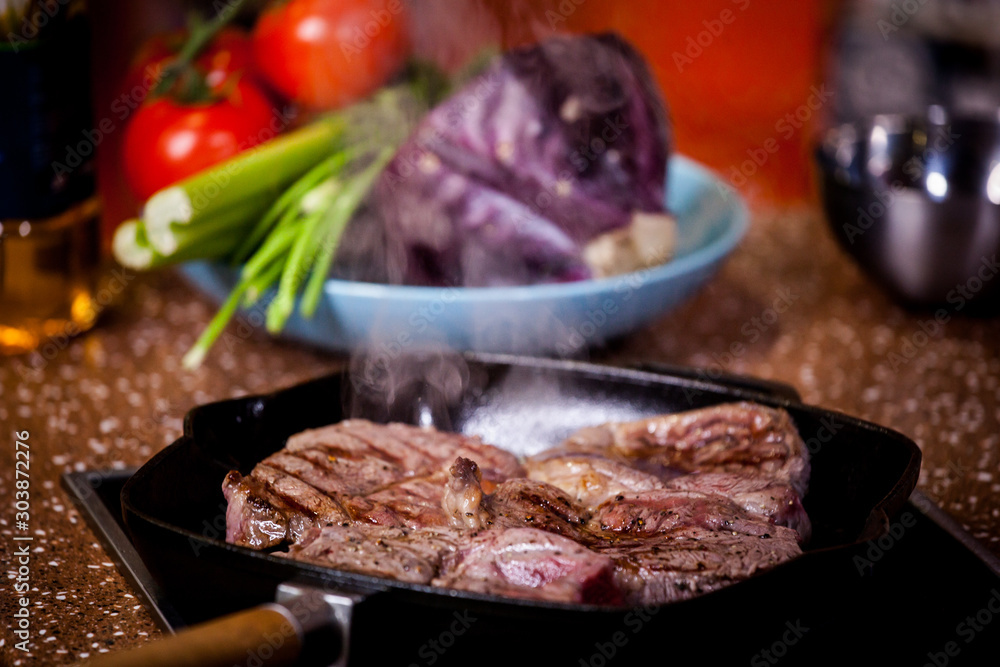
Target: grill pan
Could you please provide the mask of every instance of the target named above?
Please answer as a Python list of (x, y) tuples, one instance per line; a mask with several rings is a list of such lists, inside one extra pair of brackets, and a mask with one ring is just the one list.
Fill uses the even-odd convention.
[[(186, 416), (183, 436), (144, 465), (121, 490), (124, 518), (135, 546), (158, 583), (175, 594), (178, 611), (187, 618), (206, 620), (305, 592), (323, 596), (333, 611), (329, 622), (307, 638), (297, 664), (408, 665), (492, 664), (602, 665), (646, 660), (654, 664), (686, 663), (690, 658), (746, 662), (770, 646), (794, 640), (799, 658), (857, 658), (850, 641), (837, 646), (810, 644), (801, 619), (816, 628), (854, 613), (856, 636), (879, 637), (868, 613), (858, 613), (852, 604), (877, 573), (877, 564), (859, 559), (869, 542), (887, 534), (892, 520), (916, 485), (921, 455), (914, 442), (890, 429), (801, 403), (793, 389), (783, 385), (729, 376), (714, 380), (688, 369), (623, 369), (571, 362), (483, 355), (468, 355), (439, 361), (457, 366), (458, 390), (418, 381), (397, 385), (391, 404), (364, 390), (357, 372), (345, 371), (268, 395), (224, 401), (195, 408)], [(225, 505), (220, 482), (231, 468), (246, 474), (294, 433), (352, 417), (425, 424), (482, 436), (487, 442), (526, 455), (556, 443), (577, 428), (604, 422), (681, 411), (744, 399), (788, 410), (812, 454), (812, 476), (804, 504), (813, 523), (813, 537), (800, 557), (724, 589), (689, 600), (648, 608), (614, 608), (517, 600), (417, 585), (343, 572), (230, 545), (225, 542)], [(295, 657), (241, 628), (234, 634), (246, 644), (244, 665), (272, 664), (263, 659)]]

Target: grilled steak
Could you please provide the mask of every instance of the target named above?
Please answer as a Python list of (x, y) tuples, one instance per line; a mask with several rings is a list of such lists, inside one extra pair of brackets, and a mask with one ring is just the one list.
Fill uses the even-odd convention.
[(300, 542), (291, 546), (288, 553), (289, 557), (356, 573), (388, 577), (407, 582), (426, 584), (439, 572), (442, 559), (445, 554), (453, 552), (462, 536), (456, 531), (446, 528), (429, 528), (414, 532), (406, 529), (369, 525), (331, 525), (323, 527), (314, 527), (304, 534)]
[(227, 542), (257, 549), (271, 548), (287, 540), (296, 540), (316, 523), (341, 522), (349, 517), (336, 500), (297, 478), (269, 466), (266, 461), (258, 465), (250, 476), (244, 477), (236, 471), (230, 471), (223, 484), (223, 493), (227, 500)]
[(767, 477), (742, 473), (694, 473), (675, 478), (666, 484), (667, 488), (721, 495), (731, 500), (745, 511), (764, 517), (776, 524), (794, 529), (798, 534), (801, 542), (807, 541), (811, 535), (811, 523), (798, 495), (792, 487), (772, 480)]
[(294, 435), (285, 448), (264, 460), (246, 477), (232, 470), (222, 486), (228, 500), (227, 541), (261, 550), (292, 542), (287, 556), (349, 571), (490, 594), (594, 604), (655, 604), (685, 598), (720, 588), (799, 555), (811, 525), (800, 500), (810, 472), (807, 452), (787, 413), (746, 402), (580, 430), (559, 446), (528, 459), (523, 467), (511, 454), (465, 436), (398, 424), (380, 425), (356, 419)]
[(619, 496), (598, 508), (591, 520), (592, 530), (640, 537), (651, 536), (689, 527), (696, 527), (708, 530), (740, 533), (758, 536), (778, 529), (789, 530), (772, 524), (763, 517), (747, 512), (725, 497), (691, 491), (659, 490), (650, 492)]
[(530, 479), (550, 484), (562, 490), (583, 507), (595, 508), (605, 501), (623, 493), (644, 491), (663, 488), (663, 483), (656, 477), (600, 455), (592, 454), (566, 454), (562, 453), (548, 454), (544, 453), (528, 460), (525, 465)]
[(586, 538), (581, 534), (588, 514), (557, 487), (545, 483), (523, 478), (513, 479), (501, 483), (492, 495), (485, 495), (479, 481), (480, 477), (476, 464), (471, 460), (459, 458), (450, 470), (451, 477), (444, 499), (445, 507), (449, 509), (453, 526), (476, 530), (488, 527), (500, 529), (526, 527), (536, 528), (582, 541)]
[(443, 574), (433, 584), (481, 593), (508, 595), (543, 600), (596, 604), (620, 604), (624, 599), (614, 579), (614, 564), (609, 556), (596, 553), (566, 538), (541, 530), (529, 528), (514, 528), (505, 530), (490, 530), (482, 532), (445, 558)]
[(689, 527), (649, 539), (628, 540), (596, 547), (597, 552), (611, 557), (615, 564), (615, 580), (630, 605), (659, 604), (688, 598), (718, 589), (800, 555), (801, 551), (791, 530), (778, 527), (781, 532), (764, 533), (759, 536)]
[(786, 411), (740, 402), (624, 423), (616, 423), (582, 429), (565, 441), (560, 449), (567, 452), (590, 452), (618, 460), (667, 480), (695, 471), (748, 473), (788, 484), (802, 497), (806, 494), (809, 472), (808, 452)]
[(442, 500), (444, 493), (445, 473), (438, 472), (430, 476), (409, 480), (391, 485), (377, 492), (364, 497), (353, 497), (343, 502), (353, 520), (359, 523), (413, 528), (449, 526), (449, 518), (442, 508)]
[[(348, 420), (332, 426), (305, 431), (290, 437), (285, 448), (263, 460), (246, 478), (235, 471), (228, 474), (222, 488), (229, 503), (227, 514), (227, 542), (260, 549), (298, 540), (308, 528), (347, 521), (393, 526), (447, 525), (447, 518), (441, 507), (443, 474), (459, 455), (476, 461), (486, 481), (494, 485), (508, 478), (523, 476), (524, 470), (512, 454), (483, 443), (481, 439), (400, 424), (378, 425), (362, 420)], [(421, 478), (437, 480), (429, 483), (419, 482)]]

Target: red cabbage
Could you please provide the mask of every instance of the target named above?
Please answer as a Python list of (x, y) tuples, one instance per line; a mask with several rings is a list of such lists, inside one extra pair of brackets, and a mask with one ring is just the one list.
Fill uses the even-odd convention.
[[(409, 284), (484, 286), (570, 281), (601, 275), (585, 249), (596, 239), (629, 231), (637, 212), (647, 225), (663, 225), (664, 238), (671, 238), (672, 222), (665, 214), (664, 193), (669, 146), (669, 129), (664, 105), (642, 57), (623, 40), (611, 34), (596, 36), (564, 36), (509, 52), (430, 112), (391, 162), (374, 187), (367, 212), (352, 223), (337, 265), (343, 276)], [(656, 256), (645, 248), (639, 254)]]

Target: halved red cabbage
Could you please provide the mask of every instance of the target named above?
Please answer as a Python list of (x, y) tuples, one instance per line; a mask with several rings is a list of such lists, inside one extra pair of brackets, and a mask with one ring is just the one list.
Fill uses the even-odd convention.
[(639, 244), (655, 243), (662, 224), (664, 248), (635, 248), (637, 254), (647, 257), (666, 256), (672, 236), (672, 220), (665, 215), (664, 194), (669, 146), (669, 128), (664, 104), (641, 56), (618, 36), (607, 34), (596, 36), (562, 36), (507, 53), (435, 109), (421, 123), (377, 181), (366, 212), (351, 224), (337, 267), (342, 276), (404, 284), (471, 286), (511, 285), (581, 280), (615, 270), (595, 266), (594, 240), (619, 238), (604, 249), (619, 247), (638, 217), (643, 220), (643, 239), (627, 240)]

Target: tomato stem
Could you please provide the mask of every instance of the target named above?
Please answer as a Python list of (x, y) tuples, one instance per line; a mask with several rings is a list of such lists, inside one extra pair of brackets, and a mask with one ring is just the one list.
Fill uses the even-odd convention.
[(153, 98), (165, 95), (180, 81), (182, 85), (179, 94), (180, 100), (191, 102), (202, 98), (207, 95), (209, 88), (202, 74), (196, 71), (193, 65), (194, 61), (222, 29), (229, 24), (249, 0), (230, 0), (223, 4), (216, 15), (211, 20), (192, 22), (189, 36), (183, 47), (164, 69), (160, 80), (152, 92)]

